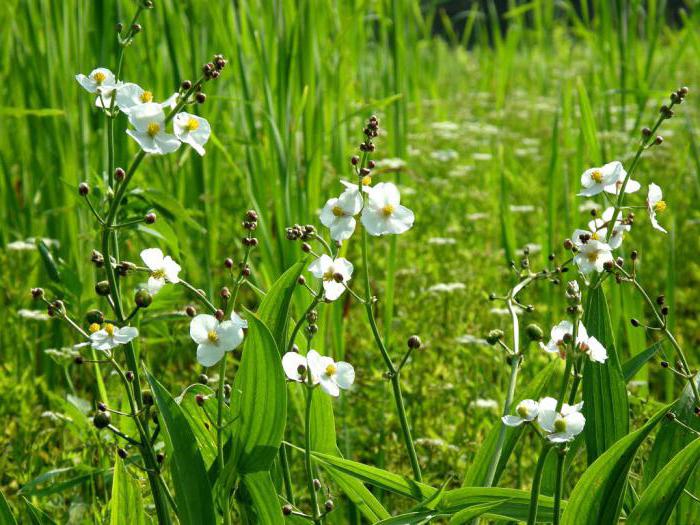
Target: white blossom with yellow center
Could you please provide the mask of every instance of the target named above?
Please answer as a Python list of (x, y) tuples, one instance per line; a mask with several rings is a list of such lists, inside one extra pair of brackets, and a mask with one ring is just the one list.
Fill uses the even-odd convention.
[(199, 116), (184, 112), (180, 112), (174, 118), (173, 123), (175, 134), (180, 141), (189, 145), (200, 155), (205, 155), (204, 143), (206, 144), (211, 134), (211, 127), (207, 120)]
[(109, 95), (116, 86), (116, 80), (114, 75), (109, 69), (103, 68), (97, 68), (88, 75), (79, 74), (74, 77), (80, 85), (87, 91), (91, 93), (104, 96)]
[[(577, 247), (581, 248), (584, 243), (582, 239), (587, 236), (591, 240), (605, 242), (609, 224), (612, 220), (614, 211), (614, 207), (608, 207), (603, 213), (601, 217), (591, 220), (588, 224), (588, 230), (576, 229), (573, 234), (572, 240)], [(623, 223), (622, 216), (622, 212), (618, 211), (617, 219), (615, 222), (611, 236), (607, 243), (613, 250), (619, 248), (622, 243), (625, 233), (631, 230), (631, 225)]]
[[(115, 104), (120, 110), (126, 114), (130, 113), (132, 109), (144, 104), (154, 102), (154, 96), (152, 92), (144, 89), (135, 83), (124, 83), (117, 86), (116, 91), (116, 97)], [(112, 101), (104, 100), (104, 101), (109, 108)], [(98, 106), (100, 105), (98, 99)]]
[(666, 210), (667, 206), (663, 198), (662, 190), (658, 185), (651, 183), (648, 188), (647, 205), (650, 221), (653, 227), (654, 228), (666, 234), (667, 230), (658, 223), (656, 216)]
[(324, 295), (327, 300), (332, 301), (340, 297), (345, 290), (345, 285), (351, 278), (353, 270), (353, 265), (345, 258), (339, 258), (333, 259), (327, 255), (323, 254), (309, 265), (308, 270), (318, 279), (322, 280)]
[[(550, 339), (547, 344), (539, 343), (546, 352), (558, 354), (562, 359), (566, 358), (567, 340), (573, 338), (573, 324), (568, 320), (563, 320), (552, 328), (550, 334)], [(583, 323), (579, 321), (576, 340), (576, 350), (587, 355), (590, 360), (594, 362), (603, 363), (607, 360), (607, 352), (603, 345), (593, 336), (589, 336)]]
[(620, 173), (624, 171), (622, 164), (618, 161), (614, 161), (601, 167), (590, 168), (583, 173), (581, 177), (582, 191), (577, 195), (590, 197), (605, 191), (606, 187), (613, 185), (618, 181)]
[(606, 262), (613, 261), (613, 257), (611, 252), (611, 248), (607, 243), (592, 239), (580, 247), (574, 258), (574, 262), (578, 267), (580, 272), (585, 275), (595, 272), (602, 272)]
[(190, 324), (190, 337), (198, 344), (197, 351), (197, 362), (206, 367), (213, 366), (223, 358), (226, 352), (232, 351), (242, 343), (244, 338), (243, 328), (247, 328), (247, 322), (233, 312), (230, 320), (219, 322), (214, 316), (207, 314), (200, 314), (194, 317)]
[(389, 234), (400, 234), (410, 229), (414, 222), (414, 215), (411, 210), (400, 204), (400, 194), (398, 188), (392, 183), (386, 182), (367, 189), (368, 198), (367, 203), (362, 212), (362, 223), (370, 235), (377, 236)]
[(322, 224), (329, 228), (331, 238), (336, 241), (341, 241), (349, 239), (354, 232), (356, 225), (356, 221), (355, 217), (362, 209), (363, 201), (357, 185), (350, 185), (339, 197), (330, 199), (327, 201), (320, 214), (320, 219)]
[(135, 129), (129, 129), (125, 132), (134, 139), (146, 153), (155, 154), (165, 154), (173, 152), (179, 148), (180, 142), (174, 135), (170, 134), (165, 131), (165, 116), (162, 105), (154, 102), (148, 102), (133, 107), (129, 111), (129, 121)]
[(311, 374), (312, 382), (320, 384), (320, 387), (328, 394), (335, 397), (339, 396), (340, 389), (348, 390), (354, 382), (355, 378), (355, 372), (353, 366), (346, 362), (335, 362), (332, 358), (320, 355), (316, 350), (310, 350), (306, 356), (308, 372)]
[(178, 283), (179, 279), (178, 275), (181, 270), (181, 266), (169, 256), (164, 256), (163, 252), (158, 248), (150, 248), (142, 251), (140, 255), (144, 263), (151, 272), (148, 280), (147, 287), (150, 294), (155, 294), (164, 286), (166, 282), (174, 283)]
[(586, 422), (585, 417), (580, 413), (583, 406), (583, 402), (573, 406), (563, 403), (560, 412), (556, 411), (557, 400), (551, 397), (547, 397), (540, 400), (537, 421), (542, 430), (546, 432), (548, 440), (555, 443), (562, 443), (571, 441), (579, 434), (583, 431)]
[(91, 325), (90, 341), (93, 348), (97, 350), (108, 352), (114, 347), (128, 343), (138, 336), (139, 333), (137, 328), (129, 326), (122, 327), (118, 327), (110, 323), (105, 323), (102, 328), (94, 331)]
[[(609, 185), (604, 188), (604, 191), (611, 194), (619, 194), (622, 187), (624, 181), (627, 176), (627, 173), (623, 166), (620, 164), (618, 172), (618, 178), (614, 183)], [(637, 192), (641, 188), (641, 184), (637, 181), (629, 179), (625, 188), (625, 194), (633, 193)]]
[(526, 399), (517, 404), (515, 411), (516, 415), (507, 415), (502, 417), (502, 420), (505, 425), (513, 427), (518, 426), (524, 423), (533, 421), (538, 416), (538, 403), (531, 399)]

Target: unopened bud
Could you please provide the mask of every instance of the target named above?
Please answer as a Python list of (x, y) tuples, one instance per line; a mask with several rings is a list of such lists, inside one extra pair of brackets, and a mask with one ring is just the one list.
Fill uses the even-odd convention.
[(567, 250), (571, 250), (574, 246), (574, 244), (572, 240), (570, 239), (566, 239), (563, 243), (563, 247)]
[(190, 317), (195, 317), (197, 313), (196, 309), (194, 306), (188, 305), (185, 309), (185, 313)]
[(134, 301), (136, 305), (140, 308), (147, 308), (152, 302), (152, 296), (146, 289), (142, 289), (135, 293)]
[(132, 382), (134, 379), (134, 372), (130, 370), (128, 370), (127, 372), (126, 370), (125, 376), (127, 380), (127, 381)]
[(320, 480), (316, 478), (314, 478), (312, 482), (313, 483), (313, 487), (316, 491), (320, 490), (322, 486)]
[(104, 280), (103, 281), (99, 281), (95, 286), (95, 291), (98, 295), (102, 296), (106, 296), (109, 295), (110, 291), (110, 285), (108, 281)]
[(142, 398), (144, 405), (148, 406), (152, 406), (154, 404), (154, 400), (153, 393), (148, 389), (144, 389), (142, 392)]
[(638, 327), (640, 326), (640, 322), (635, 318), (631, 318), (630, 320), (630, 324), (634, 327)]
[(145, 223), (148, 224), (152, 224), (156, 222), (157, 217), (155, 213), (151, 212), (147, 214), (146, 214), (144, 218)]
[(84, 196), (88, 195), (88, 194), (90, 190), (88, 184), (84, 182), (81, 182), (78, 187), (79, 195)]
[(31, 290), (32, 298), (36, 300), (41, 299), (44, 295), (44, 291), (42, 288), (38, 287), (36, 288), (32, 288)]
[(324, 503), (324, 507), (326, 512), (329, 513), (334, 510), (334, 505), (333, 501), (329, 499)]
[(120, 167), (117, 167), (114, 172), (114, 177), (117, 182), (120, 182), (124, 180), (126, 173), (124, 169)]
[(195, 397), (196, 404), (201, 407), (204, 405), (205, 400), (205, 396), (202, 394), (197, 394)]
[(225, 314), (223, 310), (221, 309), (217, 309), (215, 313), (216, 320), (217, 319), (220, 323), (224, 318)]
[(488, 344), (493, 345), (497, 344), (497, 342), (503, 338), (504, 334), (503, 330), (498, 329), (494, 329), (489, 332), (486, 337), (486, 340)]
[(196, 94), (195, 99), (197, 103), (202, 104), (206, 101), (206, 95), (202, 92), (200, 92)]
[(544, 335), (542, 328), (538, 324), (532, 323), (526, 326), (526, 333), (529, 338), (533, 341), (540, 341), (543, 339)]
[(408, 338), (407, 343), (408, 348), (413, 349), (418, 349), (422, 346), (422, 342), (418, 335), (413, 335)]
[(183, 82), (182, 80), (181, 86), (180, 86), (183, 91), (187, 91), (191, 89), (192, 87), (192, 82), (189, 80), (184, 80)]
[(293, 507), (289, 504), (287, 504), (282, 507), (282, 512), (284, 516), (288, 516), (292, 514), (293, 510)]
[(97, 412), (93, 417), (93, 425), (98, 429), (102, 429), (107, 427), (111, 422), (111, 415), (107, 412)]
[(226, 287), (222, 287), (220, 291), (220, 297), (227, 300), (230, 299), (231, 295), (231, 294), (230, 290)]
[(118, 449), (117, 447), (117, 452), (118, 456), (122, 459), (126, 459), (128, 455), (127, 451), (123, 448), (119, 447)]

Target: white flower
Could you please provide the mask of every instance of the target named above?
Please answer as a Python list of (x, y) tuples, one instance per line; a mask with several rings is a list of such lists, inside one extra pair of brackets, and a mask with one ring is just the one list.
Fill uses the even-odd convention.
[[(605, 242), (609, 224), (612, 220), (614, 208), (609, 206), (603, 213), (601, 218), (592, 219), (588, 224), (588, 230), (583, 230), (579, 229), (575, 230), (572, 239), (576, 246), (580, 248), (585, 244), (583, 238), (587, 239)], [(622, 212), (619, 211), (613, 229), (612, 234), (608, 242), (611, 249), (617, 249), (622, 243), (625, 233), (631, 230), (631, 225), (623, 223)]]
[(582, 245), (574, 258), (574, 262), (578, 265), (580, 271), (584, 274), (588, 274), (592, 272), (603, 272), (605, 263), (609, 261), (613, 261), (613, 257), (611, 251), (611, 247), (606, 243), (595, 240), (590, 240)]
[(289, 380), (299, 382), (304, 382), (308, 369), (308, 365), (306, 357), (298, 353), (299, 352), (289, 351), (283, 356), (282, 361), (283, 368)]
[(583, 188), (579, 195), (588, 197), (596, 195), (604, 191), (607, 186), (614, 185), (618, 180), (620, 171), (623, 171), (622, 165), (619, 161), (615, 161), (600, 167), (590, 168), (583, 173), (581, 177), (581, 183)]
[[(606, 361), (607, 357), (607, 351), (599, 341), (593, 336), (589, 336), (583, 323), (579, 321), (576, 342), (576, 349), (581, 352), (586, 353), (591, 361), (602, 363)], [(567, 320), (563, 320), (551, 329), (549, 342), (545, 345), (541, 344), (542, 348), (549, 353), (558, 353), (562, 359), (566, 357), (567, 339), (570, 340), (573, 336), (573, 324)]]
[(165, 115), (161, 104), (150, 102), (133, 107), (129, 112), (129, 122), (133, 125), (135, 129), (130, 129), (125, 132), (137, 141), (140, 146), (146, 153), (157, 154), (165, 154), (173, 152), (179, 148), (181, 142), (173, 135), (165, 132)]
[(197, 362), (206, 367), (213, 366), (223, 358), (226, 352), (231, 351), (240, 345), (244, 338), (243, 328), (247, 328), (247, 322), (241, 318), (234, 312), (231, 316), (231, 320), (220, 322), (214, 316), (206, 314), (200, 314), (193, 318), (190, 325), (190, 337), (198, 344), (197, 351)]
[(355, 378), (355, 372), (353, 366), (346, 362), (335, 362), (331, 357), (322, 356), (314, 350), (310, 350), (307, 354), (306, 358), (311, 376), (314, 383), (319, 383), (322, 389), (331, 396), (337, 397), (339, 394), (339, 389), (349, 389), (353, 383)]
[(150, 248), (142, 251), (140, 255), (144, 263), (151, 272), (148, 282), (147, 287), (150, 294), (155, 294), (168, 282), (176, 284), (180, 281), (178, 275), (181, 269), (180, 265), (173, 260), (170, 256), (164, 256), (162, 251), (158, 248)]
[(353, 270), (353, 266), (346, 258), (340, 258), (332, 259), (327, 255), (323, 254), (311, 264), (308, 269), (316, 278), (322, 279), (323, 283), (324, 293), (326, 299), (332, 301), (338, 298), (345, 291), (345, 287), (343, 283), (347, 283), (351, 278)]
[(119, 345), (125, 344), (137, 337), (139, 333), (137, 328), (129, 326), (119, 328), (107, 322), (101, 329), (97, 330), (90, 334), (91, 345), (94, 349), (107, 352), (113, 348)]
[(322, 224), (330, 229), (330, 234), (332, 239), (338, 241), (342, 241), (350, 238), (356, 227), (356, 219), (353, 217), (361, 211), (363, 204), (362, 197), (356, 185), (352, 185), (354, 189), (350, 187), (346, 190), (337, 198), (329, 199), (321, 212), (320, 217)]
[[(135, 83), (120, 83), (116, 89), (116, 106), (123, 112), (127, 114), (134, 108), (144, 104), (153, 102), (153, 92), (145, 90)], [(111, 104), (111, 100), (109, 101), (103, 98), (108, 108)], [(100, 108), (102, 101), (98, 97), (97, 104)]]
[(362, 223), (370, 234), (376, 236), (387, 234), (400, 234), (408, 230), (413, 226), (414, 218), (413, 212), (400, 204), (400, 194), (398, 188), (392, 183), (380, 183), (368, 190), (368, 201), (362, 212)]
[(585, 417), (580, 412), (583, 406), (583, 402), (573, 406), (563, 403), (560, 413), (556, 411), (557, 400), (553, 398), (547, 397), (539, 401), (539, 409), (537, 419), (538, 423), (543, 430), (548, 433), (547, 439), (553, 442), (558, 443), (567, 442), (572, 440), (583, 431), (585, 424)]
[(502, 420), (505, 425), (513, 427), (518, 426), (525, 422), (531, 422), (538, 416), (539, 404), (535, 401), (531, 399), (525, 399), (518, 404), (515, 411), (517, 415), (507, 415), (502, 417)]
[(656, 214), (664, 212), (666, 210), (667, 206), (663, 199), (662, 190), (658, 185), (651, 183), (648, 188), (647, 205), (651, 223), (654, 228), (662, 232), (667, 233), (667, 230), (662, 227), (656, 220)]
[(204, 118), (185, 112), (181, 112), (176, 115), (173, 123), (175, 134), (180, 141), (189, 145), (202, 157), (205, 153), (204, 145), (210, 137), (211, 131), (209, 122)]
[[(605, 192), (613, 194), (618, 194), (627, 175), (627, 173), (624, 168), (620, 164), (620, 168), (618, 174), (618, 179), (614, 183), (607, 186), (604, 189)], [(625, 188), (625, 193), (632, 193), (637, 192), (641, 188), (641, 184), (635, 180), (629, 179)]]
[(116, 80), (114, 75), (109, 69), (103, 68), (96, 68), (87, 76), (80, 74), (76, 75), (75, 78), (84, 89), (91, 93), (106, 96), (110, 95), (116, 86)]

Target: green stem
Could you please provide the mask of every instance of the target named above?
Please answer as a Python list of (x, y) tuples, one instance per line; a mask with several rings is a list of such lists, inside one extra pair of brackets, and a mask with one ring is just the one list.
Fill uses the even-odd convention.
[(322, 523), (322, 518), (319, 511), (318, 500), (316, 490), (313, 481), (314, 480), (313, 473), (311, 455), (311, 421), (312, 399), (314, 387), (308, 386), (306, 396), (305, 433), (305, 463), (307, 478), (307, 483), (311, 501), (313, 521), (318, 524)]
[[(224, 401), (224, 392), (226, 368), (226, 353), (221, 361), (219, 372), (219, 379), (217, 395), (218, 404), (217, 411), (217, 455), (219, 468), (219, 472), (223, 474), (225, 466), (223, 444), (223, 414), (225, 402)], [(222, 506), (224, 522), (225, 525), (230, 525), (231, 521), (228, 502), (228, 498), (225, 494)]]
[(539, 496), (543, 470), (545, 465), (548, 454), (551, 449), (551, 445), (545, 441), (543, 444), (542, 450), (536, 468), (531, 490), (529, 513), (527, 525), (534, 525), (537, 521), (537, 513), (539, 500)]
[(566, 454), (565, 450), (557, 450), (557, 466), (555, 488), (555, 492), (553, 525), (559, 525), (560, 521), (561, 501), (563, 493), (563, 478)]

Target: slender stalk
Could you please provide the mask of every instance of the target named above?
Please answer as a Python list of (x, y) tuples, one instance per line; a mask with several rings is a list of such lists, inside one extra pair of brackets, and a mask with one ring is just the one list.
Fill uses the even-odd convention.
[(547, 457), (551, 449), (551, 445), (545, 441), (543, 444), (542, 450), (536, 468), (531, 490), (531, 495), (527, 525), (534, 525), (537, 521), (537, 514), (542, 476)]
[[(223, 421), (224, 399), (224, 393), (226, 366), (226, 354), (223, 355), (219, 370), (219, 379), (217, 395), (218, 402), (217, 413), (217, 456), (219, 468), (219, 472), (223, 474), (225, 463), (224, 459), (223, 440)], [(228, 503), (228, 498), (225, 494), (222, 507), (223, 513), (224, 525), (231, 525), (231, 520)]]
[(561, 501), (563, 493), (563, 478), (566, 454), (565, 448), (564, 450), (557, 450), (557, 466), (555, 488), (555, 492), (553, 525), (559, 525), (561, 509)]
[(314, 388), (310, 384), (306, 392), (305, 436), (305, 463), (307, 478), (307, 483), (311, 501), (313, 521), (318, 524), (322, 524), (322, 517), (319, 512), (318, 499), (315, 487), (313, 481), (314, 480), (313, 473), (311, 455), (311, 413)]

